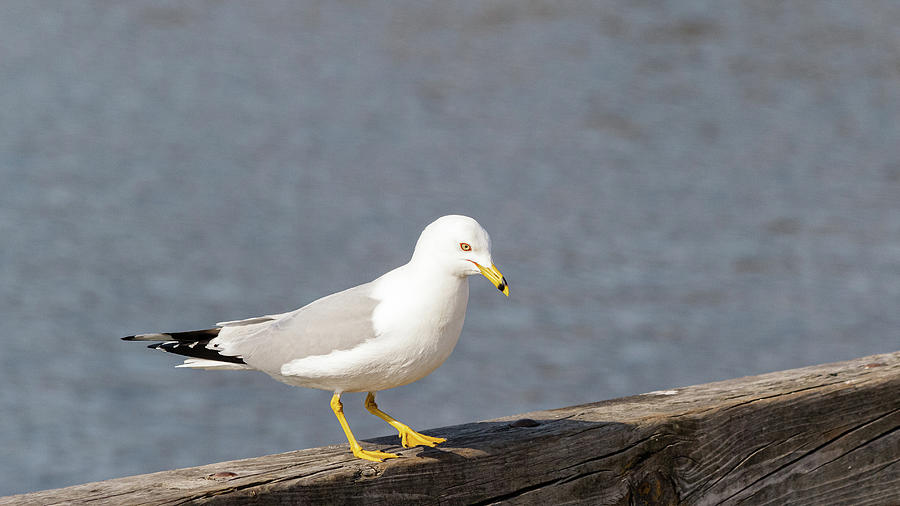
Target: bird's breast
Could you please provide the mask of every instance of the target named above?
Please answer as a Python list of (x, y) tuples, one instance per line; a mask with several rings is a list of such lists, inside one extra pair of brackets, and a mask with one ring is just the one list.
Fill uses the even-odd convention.
[(413, 381), (427, 375), (445, 361), (456, 345), (464, 322), (468, 296), (468, 284), (465, 279), (453, 278), (458, 283), (448, 283), (443, 286), (431, 286), (419, 290), (395, 291), (391, 297), (387, 297), (377, 306), (373, 315), (373, 322), (377, 336), (375, 341), (380, 341), (386, 351), (390, 350), (389, 359), (398, 374), (402, 371), (409, 374)]

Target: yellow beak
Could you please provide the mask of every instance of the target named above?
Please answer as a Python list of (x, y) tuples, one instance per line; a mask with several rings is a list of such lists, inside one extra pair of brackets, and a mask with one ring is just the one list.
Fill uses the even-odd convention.
[(477, 263), (473, 262), (484, 276), (496, 286), (504, 295), (509, 296), (509, 289), (508, 284), (505, 278), (493, 263), (489, 269)]

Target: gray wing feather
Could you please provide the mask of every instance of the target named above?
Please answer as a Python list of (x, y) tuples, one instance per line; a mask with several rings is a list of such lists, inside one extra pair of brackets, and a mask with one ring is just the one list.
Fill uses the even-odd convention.
[(283, 364), (299, 358), (327, 354), (333, 351), (350, 349), (365, 341), (375, 337), (372, 321), (372, 314), (379, 301), (371, 297), (373, 283), (367, 283), (319, 299), (295, 311), (278, 315), (272, 320), (265, 320), (244, 325), (223, 327), (217, 339), (210, 343), (227, 355), (241, 356), (248, 365), (267, 372), (279, 372)]
[(225, 321), (216, 323), (216, 325), (221, 327), (230, 326), (238, 326), (253, 325), (255, 324), (273, 320), (282, 315), (269, 315), (265, 316), (257, 317), (239, 320)]

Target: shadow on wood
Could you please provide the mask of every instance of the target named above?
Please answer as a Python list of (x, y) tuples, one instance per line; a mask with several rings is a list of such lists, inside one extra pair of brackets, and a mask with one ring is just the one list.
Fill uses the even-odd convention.
[(114, 504), (207, 503), (230, 504), (266, 503), (465, 504), (578, 502), (592, 504), (764, 504), (900, 504), (900, 352), (848, 361), (645, 394), (638, 396), (426, 431), (449, 440), (437, 448), (398, 449), (396, 436), (373, 439), (364, 446), (399, 453), (402, 458), (376, 463), (357, 460), (341, 445), (97, 482), (54, 490), (0, 498), (0, 504), (48, 504), (70, 501)]

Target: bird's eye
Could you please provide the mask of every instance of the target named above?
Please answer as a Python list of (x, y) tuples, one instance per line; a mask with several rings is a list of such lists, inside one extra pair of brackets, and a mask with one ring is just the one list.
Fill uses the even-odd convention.
[(472, 248), (470, 244), (463, 242), (459, 244), (459, 245), (462, 251), (471, 251)]

